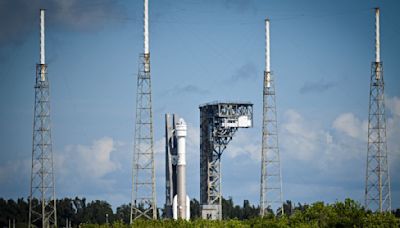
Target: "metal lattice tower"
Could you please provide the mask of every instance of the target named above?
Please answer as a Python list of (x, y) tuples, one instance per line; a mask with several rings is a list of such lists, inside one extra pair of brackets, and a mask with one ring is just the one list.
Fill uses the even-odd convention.
[(53, 162), (51, 131), (50, 108), (50, 98), (49, 83), (47, 75), (47, 64), (45, 64), (45, 30), (44, 26), (45, 16), (45, 10), (41, 8), (40, 13), (40, 64), (36, 64), (35, 95), (33, 134), (32, 157), (32, 164), (29, 203), (29, 227), (44, 227), (57, 226), (55, 187), (55, 182)]
[(275, 88), (275, 83), (272, 77), (270, 69), (270, 36), (269, 19), (265, 20), (266, 32), (266, 50), (265, 54), (266, 68), (264, 73), (263, 92), (263, 122), (262, 139), (261, 172), (260, 201), (260, 215), (262, 216), (266, 215), (274, 210), (279, 209), (278, 214), (283, 214), (282, 187), (282, 183), (279, 148), (278, 141), (277, 118)]
[(144, 53), (140, 55), (137, 83), (136, 113), (133, 164), (132, 199), (131, 206), (130, 224), (137, 218), (157, 219), (157, 214), (155, 183), (154, 150), (153, 145), (153, 127), (152, 104), (151, 82), (150, 71), (150, 61), (148, 27), (148, 0), (144, 0)]
[(383, 212), (391, 210), (391, 200), (390, 181), (387, 150), (386, 131), (385, 100), (384, 95), (383, 65), (380, 59), (380, 46), (379, 15), (379, 8), (375, 8), (376, 22), (376, 57), (375, 62), (372, 62), (370, 84), (369, 107), (368, 132), (367, 168), (366, 169), (365, 202), (365, 207), (373, 211)]
[(200, 109), (200, 195), (201, 213), (203, 219), (221, 220), (222, 218), (221, 176), (221, 156), (234, 135), (238, 128), (247, 128), (252, 127), (253, 113), (253, 105), (250, 103), (209, 103), (199, 107)]

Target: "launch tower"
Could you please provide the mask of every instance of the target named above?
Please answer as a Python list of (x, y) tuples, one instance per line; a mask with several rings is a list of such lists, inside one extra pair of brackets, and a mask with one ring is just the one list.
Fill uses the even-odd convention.
[(199, 107), (200, 109), (200, 195), (201, 213), (203, 219), (220, 220), (222, 219), (222, 215), (221, 180), (221, 172), (220, 167), (222, 154), (233, 137), (238, 128), (247, 128), (252, 127), (253, 115), (253, 105), (250, 103), (209, 103)]

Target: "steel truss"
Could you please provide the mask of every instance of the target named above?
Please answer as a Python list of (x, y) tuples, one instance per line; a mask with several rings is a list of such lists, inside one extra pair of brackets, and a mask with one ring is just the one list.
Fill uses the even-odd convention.
[[(218, 220), (222, 219), (222, 210), (221, 206), (222, 202), (221, 193), (221, 156), (228, 144), (232, 139), (239, 127), (252, 127), (253, 109), (252, 103), (211, 103), (200, 106), (200, 128), (201, 133), (200, 138), (200, 200), (203, 219), (207, 219)], [(245, 118), (248, 122), (245, 124), (241, 125), (240, 118)]]
[[(277, 122), (276, 102), (275, 89), (275, 82), (270, 72), (264, 72), (263, 111), (263, 122), (262, 139), (261, 172), (260, 206), (260, 215), (264, 216), (278, 209), (277, 214), (283, 214), (282, 187), (282, 183), (279, 148)], [(267, 84), (267, 78), (270, 77), (269, 82)], [(270, 86), (266, 85), (270, 84)]]
[(153, 124), (152, 101), (151, 89), (150, 64), (150, 58), (149, 54), (140, 54), (139, 67), (137, 81), (136, 115), (135, 124), (134, 154), (133, 159), (133, 178), (131, 210), (130, 222), (138, 218), (153, 219), (157, 219), (157, 208), (156, 203), (155, 180), (154, 154), (153, 141)]
[(29, 203), (29, 227), (46, 227), (57, 226), (55, 187), (55, 181), (53, 165), (52, 140), (51, 135), (50, 102), (49, 82), (47, 76), (47, 64), (36, 64), (35, 96), (34, 115), (33, 132), (32, 159), (32, 164)]
[(377, 211), (382, 212), (391, 210), (391, 200), (390, 181), (388, 160), (386, 134), (386, 123), (385, 106), (384, 89), (383, 66), (382, 62), (373, 62), (371, 68), (370, 90), (369, 103), (368, 134), (368, 141), (367, 162), (366, 175), (365, 198), (365, 207), (373, 211)]

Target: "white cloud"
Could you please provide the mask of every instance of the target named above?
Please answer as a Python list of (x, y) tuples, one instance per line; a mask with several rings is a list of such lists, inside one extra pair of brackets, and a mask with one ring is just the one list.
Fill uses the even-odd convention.
[(61, 177), (70, 178), (77, 178), (83, 182), (92, 180), (93, 181), (99, 180), (108, 174), (120, 169), (120, 162), (112, 159), (113, 152), (116, 152), (115, 144), (121, 144), (116, 142), (112, 138), (106, 137), (93, 141), (91, 146), (83, 145), (71, 145), (66, 147), (65, 151), (55, 153), (57, 171), (59, 172)]
[[(399, 142), (400, 136), (400, 97), (392, 97), (386, 99), (386, 105), (388, 113), (389, 118), (387, 118), (387, 137), (388, 153), (390, 169), (396, 171), (400, 168), (398, 165), (400, 161), (400, 140)], [(394, 173), (393, 171), (390, 173)]]
[(333, 128), (346, 134), (351, 137), (358, 139), (366, 140), (367, 138), (367, 122), (365, 121), (363, 122), (358, 119), (353, 113), (345, 113), (338, 116), (333, 123)]
[(283, 121), (281, 125), (280, 138), (280, 147), (284, 149), (292, 157), (301, 160), (308, 160), (313, 159), (318, 148), (318, 144), (321, 139), (326, 140), (326, 136), (323, 132), (323, 134), (316, 129), (314, 129), (311, 123), (307, 123), (299, 113), (294, 110), (287, 110), (284, 115)]
[(227, 156), (231, 158), (235, 158), (240, 156), (244, 156), (249, 158), (253, 160), (254, 161), (261, 161), (261, 135), (259, 140), (257, 137), (253, 137), (250, 132), (245, 129), (239, 129), (235, 134), (232, 140), (228, 145), (226, 149), (225, 156)]
[(395, 116), (400, 117), (400, 98), (398, 97), (394, 97), (390, 98), (387, 98), (386, 101), (386, 105), (390, 112), (391, 113)]
[[(280, 133), (280, 144), (283, 160), (291, 160), (303, 162), (322, 171), (330, 172), (331, 169), (340, 169), (342, 163), (353, 159), (357, 159), (363, 151), (363, 144), (358, 140), (349, 140), (349, 136), (359, 139), (363, 135), (364, 129), (364, 124), (356, 118), (350, 113), (346, 113), (341, 115), (332, 123), (333, 129), (324, 129), (313, 123), (313, 121), (306, 119), (299, 113), (294, 110), (289, 110), (285, 112)], [(346, 133), (344, 137), (343, 131)]]

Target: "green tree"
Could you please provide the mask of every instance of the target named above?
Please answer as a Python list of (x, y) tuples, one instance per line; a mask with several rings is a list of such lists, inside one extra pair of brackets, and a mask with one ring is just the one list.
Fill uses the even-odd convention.
[(73, 221), (73, 220), (76, 214), (76, 211), (73, 205), (73, 200), (69, 198), (65, 198), (63, 199), (57, 200), (56, 204), (57, 210), (57, 222), (58, 226), (66, 226), (66, 219), (68, 219), (72, 223), (76, 221)]
[(362, 227), (400, 227), (400, 220), (390, 213), (369, 213), (363, 218), (363, 222)]
[(74, 198), (73, 203), (76, 213), (72, 221), (73, 224), (80, 224), (84, 222), (84, 219), (83, 221), (86, 211), (86, 199), (84, 198), (81, 199), (77, 197)]
[(364, 209), (360, 204), (353, 200), (349, 199), (345, 199), (345, 201), (343, 202), (337, 202), (331, 206), (337, 215), (337, 221), (336, 226), (343, 227), (361, 227), (362, 225), (362, 220), (366, 213)]
[(228, 219), (235, 218), (234, 213), (234, 204), (232, 198), (233, 197), (229, 197), (229, 198), (227, 201), (226, 199), (222, 197), (222, 213), (223, 219)]
[(116, 217), (115, 215), (116, 220), (121, 221), (122, 221), (127, 224), (130, 222), (130, 216), (131, 208), (131, 204), (124, 204), (118, 207), (117, 206), (116, 213)]
[(194, 219), (201, 218), (200, 205), (199, 201), (198, 201), (194, 198), (190, 200), (190, 215), (191, 219)]
[(291, 201), (289, 200), (287, 200), (287, 201), (283, 203), (284, 214), (288, 216), (292, 215), (294, 211), (293, 205)]
[(85, 222), (99, 224), (105, 224), (106, 222), (106, 217), (108, 214), (108, 220), (109, 222), (113, 222), (113, 212), (110, 204), (105, 201), (97, 200), (96, 200), (87, 204), (83, 219), (84, 221)]

